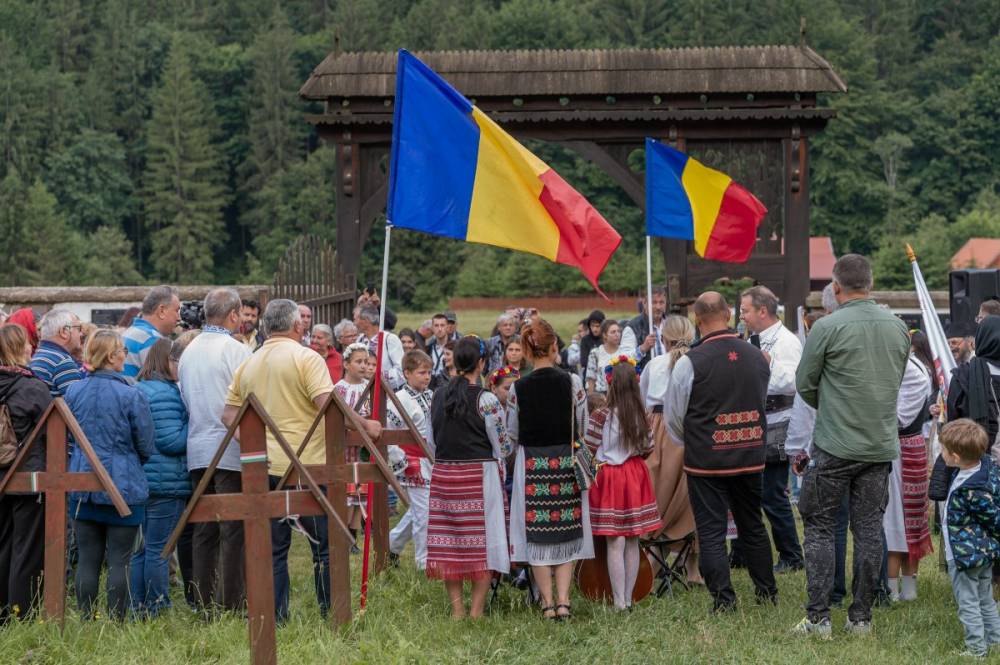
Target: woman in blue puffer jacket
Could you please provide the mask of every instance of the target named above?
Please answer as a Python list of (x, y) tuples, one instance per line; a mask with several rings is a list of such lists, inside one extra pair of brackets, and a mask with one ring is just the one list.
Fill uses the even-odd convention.
[(188, 414), (176, 382), (180, 345), (162, 338), (151, 347), (138, 377), (139, 381), (137, 387), (148, 399), (156, 432), (155, 445), (156, 451), (143, 467), (149, 484), (149, 494), (143, 527), (143, 544), (132, 557), (130, 579), (132, 610), (138, 614), (152, 617), (170, 607), (168, 561), (161, 557), (165, 544), (178, 522), (192, 491), (186, 460), (186, 449), (188, 429)]
[[(153, 454), (155, 433), (148, 402), (144, 394), (129, 384), (122, 374), (126, 353), (121, 334), (103, 329), (94, 334), (87, 344), (85, 359), (94, 370), (88, 377), (71, 385), (66, 391), (65, 400), (91, 445), (131, 512), (127, 517), (120, 517), (106, 492), (71, 492), (69, 500), (78, 546), (78, 565), (76, 579), (76, 593), (79, 608), (84, 617), (94, 617), (102, 564), (107, 563), (107, 591), (109, 613), (116, 620), (123, 620), (129, 604), (128, 581), (128, 566), (139, 525), (143, 523), (148, 484), (142, 466)], [(69, 466), (70, 472), (91, 472), (93, 467), (74, 441)]]

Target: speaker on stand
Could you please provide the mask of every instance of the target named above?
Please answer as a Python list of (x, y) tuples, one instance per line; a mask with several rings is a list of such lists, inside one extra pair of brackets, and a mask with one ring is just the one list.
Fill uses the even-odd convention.
[(952, 271), (949, 276), (950, 325), (957, 329), (971, 330), (973, 335), (977, 324), (976, 319), (980, 306), (986, 300), (1000, 298), (1000, 269), (966, 269)]

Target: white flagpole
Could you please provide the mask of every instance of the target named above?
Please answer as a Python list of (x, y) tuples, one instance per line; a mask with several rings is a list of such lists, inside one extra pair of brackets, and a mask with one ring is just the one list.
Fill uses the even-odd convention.
[[(649, 333), (656, 336), (653, 321), (652, 292), (652, 280), (651, 257), (651, 239), (648, 234), (646, 237), (646, 267), (647, 297), (646, 301), (647, 315), (649, 323)], [(641, 344), (643, 340), (637, 340), (637, 344)], [(655, 341), (654, 346), (651, 351), (655, 350)]]
[(391, 233), (392, 225), (387, 219), (385, 236), (382, 275), (380, 310), (379, 331), (385, 331), (385, 320), (387, 304), (387, 282), (389, 261)]
[(947, 339), (921, 271), (917, 262), (917, 258), (911, 247), (906, 245), (907, 254), (912, 266), (916, 292), (920, 304), (924, 330), (927, 336), (933, 354), (940, 385), (943, 393), (947, 394), (952, 372), (955, 367), (955, 362), (950, 350)]

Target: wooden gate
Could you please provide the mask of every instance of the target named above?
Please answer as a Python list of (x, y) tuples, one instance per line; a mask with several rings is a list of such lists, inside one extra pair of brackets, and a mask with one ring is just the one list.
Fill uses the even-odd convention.
[(324, 323), (333, 326), (343, 319), (351, 319), (356, 296), (356, 278), (352, 275), (346, 275), (338, 264), (336, 252), (330, 243), (314, 235), (303, 235), (291, 244), (278, 264), (269, 298), (286, 298), (308, 306), (313, 310), (313, 323)]

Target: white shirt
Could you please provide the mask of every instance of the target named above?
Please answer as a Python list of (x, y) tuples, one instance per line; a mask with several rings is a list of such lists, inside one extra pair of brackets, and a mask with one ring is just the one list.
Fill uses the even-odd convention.
[[(394, 391), (400, 390), (406, 383), (402, 368), (402, 362), (404, 351), (399, 337), (391, 332), (385, 331), (383, 337), (382, 373)], [(375, 338), (360, 335), (358, 342), (368, 345), (370, 350), (375, 350)]]
[(813, 434), (816, 417), (816, 410), (808, 404), (796, 393), (791, 411), (785, 444), (786, 455), (792, 458), (803, 452), (811, 458), (813, 454)]
[[(227, 334), (212, 332), (201, 332), (187, 347), (181, 357), (178, 369), (178, 381), (181, 395), (189, 414), (187, 450), (188, 470), (203, 469), (209, 465), (227, 430), (221, 419), (229, 386), (238, 367), (253, 354), (248, 347)], [(228, 445), (217, 468), (240, 472), (239, 445), (235, 438)]]
[(944, 548), (947, 562), (953, 561), (953, 555), (951, 550), (947, 524), (947, 507), (949, 503), (951, 494), (967, 480), (981, 469), (981, 462), (968, 469), (959, 470), (952, 483), (949, 490), (947, 499), (941, 504), (942, 508), (941, 521)]
[[(603, 408), (590, 416), (585, 437), (587, 444), (597, 448), (595, 459), (598, 463), (616, 465), (622, 465), (634, 455), (625, 449), (621, 442), (619, 422), (616, 413), (607, 409)], [(652, 446), (652, 432), (648, 431), (647, 449)], [(602, 426), (599, 430), (597, 426), (602, 416), (604, 421)]]
[[(637, 340), (635, 332), (630, 326), (627, 325), (622, 328), (622, 336), (619, 349), (620, 353), (634, 357), (637, 361), (642, 359), (645, 355), (638, 348), (644, 340)], [(658, 357), (663, 354), (664, 347), (660, 328), (661, 321), (654, 324), (654, 331), (656, 340), (650, 352), (654, 357)]]
[(671, 354), (667, 353), (654, 358), (647, 364), (640, 377), (640, 389), (646, 409), (651, 410), (657, 406), (663, 406), (669, 384), (673, 361)]
[(594, 390), (599, 393), (606, 393), (608, 389), (605, 372), (605, 368), (610, 364), (611, 359), (623, 354), (620, 347), (613, 352), (608, 352), (605, 348), (604, 344), (600, 344), (592, 349), (588, 358), (587, 377), (588, 382), (593, 378), (595, 385)]
[[(802, 344), (796, 334), (792, 332), (780, 320), (759, 334), (761, 350), (770, 355), (770, 373), (767, 395), (792, 396), (796, 395), (796, 371), (802, 355)], [(791, 408), (767, 414), (768, 424), (788, 421), (792, 414)]]
[(684, 421), (693, 387), (694, 373), (693, 365), (686, 355), (677, 360), (670, 375), (669, 383), (664, 400), (663, 420), (674, 443), (679, 446), (684, 446)]
[(922, 362), (911, 353), (907, 361), (897, 400), (897, 424), (900, 429), (910, 426), (919, 415), (931, 394), (932, 388), (929, 372)]

